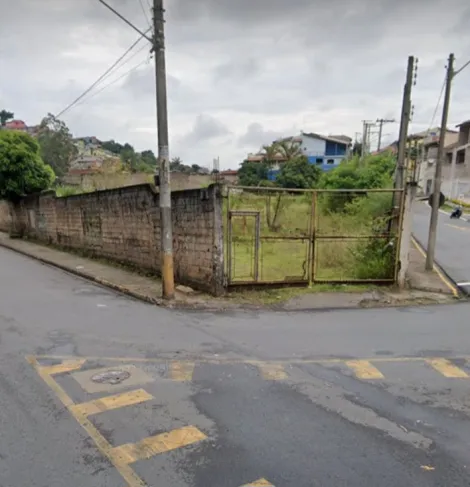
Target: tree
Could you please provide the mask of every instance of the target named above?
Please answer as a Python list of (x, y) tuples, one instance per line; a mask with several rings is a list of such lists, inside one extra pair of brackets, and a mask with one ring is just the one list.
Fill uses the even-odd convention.
[(0, 126), (4, 127), (6, 124), (6, 122), (14, 118), (14, 113), (6, 110), (4, 109), (3, 108), (0, 112)]
[(73, 141), (71, 133), (65, 123), (49, 113), (41, 122), (38, 131), (38, 139), (41, 155), (46, 164), (50, 165), (58, 177), (62, 176), (67, 173), (71, 162), (78, 154), (78, 150)]
[(14, 131), (0, 131), (0, 199), (5, 199), (11, 201), (15, 201), (23, 195), (39, 192), (50, 187), (55, 178), (54, 172), (50, 166), (45, 164), (40, 155), (40, 149), (36, 140), (26, 133)]
[[(358, 155), (350, 160), (342, 163), (337, 167), (322, 175), (319, 186), (325, 189), (344, 189), (359, 190), (379, 188), (389, 188), (393, 186), (393, 182), (392, 178), (396, 163), (395, 157), (390, 152), (386, 152), (375, 155), (369, 155), (362, 160)], [(324, 198), (330, 210), (335, 211), (342, 211), (361, 194), (365, 192), (354, 192), (352, 191), (347, 193), (331, 194)]]
[(266, 164), (271, 165), (277, 162), (278, 162), (279, 156), (279, 152), (278, 147), (276, 143), (274, 143), (270, 145), (263, 145), (261, 154), (263, 158), (263, 160)]
[(292, 140), (283, 140), (277, 142), (273, 144), (279, 155), (280, 155), (288, 161), (295, 159), (302, 155), (301, 144)]
[(314, 187), (320, 178), (322, 172), (316, 166), (309, 163), (307, 157), (301, 155), (293, 158), (282, 164), (280, 171), (276, 178), (277, 185), (286, 188), (310, 189)]
[(120, 155), (122, 150), (124, 146), (122, 144), (118, 143), (113, 140), (108, 140), (110, 141), (105, 141), (101, 143), (101, 147), (105, 150), (106, 150), (116, 155)]
[(156, 168), (158, 162), (156, 157), (152, 150), (141, 151), (141, 158), (143, 162), (154, 169)]
[(353, 156), (360, 156), (362, 153), (362, 143), (356, 141), (354, 144), (351, 152)]
[(170, 170), (173, 171), (178, 171), (183, 165), (181, 158), (177, 157), (175, 157), (171, 159), (170, 164)]
[(362, 162), (356, 155), (352, 160), (344, 162), (332, 170), (322, 175), (320, 187), (328, 189), (366, 189), (391, 187), (392, 181), (392, 177), (395, 167), (395, 157), (391, 154), (387, 152), (376, 155), (366, 156)]
[(268, 179), (268, 167), (266, 163), (260, 162), (256, 162), (244, 161), (241, 166), (238, 172), (238, 177), (239, 185), (244, 186), (259, 186), (261, 182)]

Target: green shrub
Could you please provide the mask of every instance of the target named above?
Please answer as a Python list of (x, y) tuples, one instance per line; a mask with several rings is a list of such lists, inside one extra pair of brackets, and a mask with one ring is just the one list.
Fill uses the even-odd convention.
[(41, 158), (39, 146), (35, 139), (25, 133), (16, 131), (4, 130), (0, 130), (0, 199), (15, 200), (25, 195), (42, 191), (50, 187), (55, 178), (55, 174), (50, 166), (45, 164)]

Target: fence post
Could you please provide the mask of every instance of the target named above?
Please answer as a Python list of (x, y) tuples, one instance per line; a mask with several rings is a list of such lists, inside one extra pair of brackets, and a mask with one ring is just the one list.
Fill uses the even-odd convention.
[(399, 266), (397, 282), (400, 289), (406, 288), (406, 276), (409, 264), (409, 255), (411, 243), (413, 214), (413, 207), (416, 195), (417, 185), (415, 182), (410, 182), (406, 184), (403, 202), (404, 208), (403, 207), (402, 226), (399, 245)]

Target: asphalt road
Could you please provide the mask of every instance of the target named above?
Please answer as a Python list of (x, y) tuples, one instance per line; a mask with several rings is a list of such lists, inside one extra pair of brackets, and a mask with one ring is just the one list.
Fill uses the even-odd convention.
[(132, 300), (0, 248), (0, 487), (64, 487), (150, 486), (159, 487), (239, 487), (244, 484), (305, 487), (423, 486), (468, 486), (470, 482), (470, 395), (470, 353), (469, 304), (438, 307), (305, 313), (210, 313), (170, 311)]
[[(448, 214), (441, 211), (439, 214), (435, 256), (436, 260), (451, 278), (465, 293), (470, 294), (470, 255), (468, 251), (470, 244), (470, 222), (462, 220), (450, 219)], [(428, 235), (429, 231), (430, 209), (426, 203), (418, 203), (415, 207), (413, 226), (413, 232), (425, 248), (427, 245)]]

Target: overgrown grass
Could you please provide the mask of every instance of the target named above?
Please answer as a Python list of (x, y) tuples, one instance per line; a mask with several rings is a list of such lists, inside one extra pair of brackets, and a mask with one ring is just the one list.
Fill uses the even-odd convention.
[[(314, 202), (312, 193), (292, 194), (243, 192), (229, 196), (231, 211), (242, 210), (259, 212), (260, 236), (258, 274), (260, 280), (272, 282), (281, 281), (309, 281), (314, 266), (315, 280), (326, 281), (391, 280), (394, 276), (395, 253), (396, 243), (388, 234), (392, 202), (392, 192), (352, 195), (348, 193), (318, 193)], [(255, 274), (255, 216), (235, 215), (231, 219), (232, 235), (231, 261), (226, 253), (226, 261), (230, 263), (233, 281), (252, 281)], [(309, 242), (313, 227), (315, 231), (315, 244), (312, 248)]]
[(59, 197), (64, 197), (71, 196), (79, 194), (83, 194), (85, 191), (79, 186), (60, 185), (62, 186), (58, 186), (55, 188), (56, 196)]

